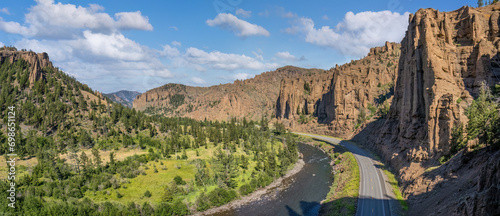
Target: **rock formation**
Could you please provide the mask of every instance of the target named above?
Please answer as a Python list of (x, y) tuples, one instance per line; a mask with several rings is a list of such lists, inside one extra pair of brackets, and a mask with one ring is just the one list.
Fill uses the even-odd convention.
[[(374, 122), (354, 137), (355, 141), (365, 144), (378, 152), (396, 169), (403, 184), (403, 192), (408, 196), (410, 203), (410, 215), (438, 215), (453, 212), (457, 215), (486, 215), (481, 213), (496, 208), (499, 214), (498, 198), (488, 197), (493, 195), (498, 197), (498, 180), (491, 184), (487, 183), (493, 168), (487, 166), (499, 167), (493, 162), (499, 160), (499, 154), (490, 155), (485, 151), (483, 160), (466, 152), (435, 171), (429, 172), (428, 168), (439, 165), (438, 158), (449, 153), (451, 133), (453, 126), (462, 123), (466, 123), (465, 110), (478, 93), (482, 82), (491, 85), (500, 81), (499, 52), (500, 38), (499, 25), (500, 3), (481, 8), (463, 7), (453, 12), (442, 12), (432, 9), (422, 9), (409, 17), (409, 26), (401, 45), (401, 54), (394, 96), (387, 119), (382, 119)], [(460, 161), (474, 161), (474, 165), (461, 162)], [(480, 198), (479, 194), (487, 194), (488, 198)], [(454, 209), (460, 204), (460, 209)], [(425, 201), (432, 198), (432, 202)]]
[(168, 84), (164, 86), (150, 90), (138, 96), (133, 103), (133, 107), (138, 110), (145, 110), (146, 112), (163, 114), (167, 116), (180, 116), (193, 118), (199, 120), (209, 119), (210, 120), (228, 120), (232, 117), (236, 117), (241, 118), (246, 117), (253, 120), (259, 120), (263, 117), (269, 118), (273, 116), (276, 99), (278, 97), (280, 81), (284, 78), (296, 77), (305, 74), (318, 74), (325, 73), (325, 70), (315, 69), (306, 69), (289, 66), (279, 68), (275, 71), (266, 72), (253, 78), (242, 81), (238, 80), (233, 83), (207, 87), (194, 87), (177, 84)]
[[(290, 127), (297, 130), (307, 130), (311, 127), (314, 132), (318, 133), (318, 126), (316, 122), (329, 127), (324, 133), (331, 133), (336, 136), (346, 137), (354, 132), (356, 121), (361, 110), (369, 113), (368, 108), (370, 103), (374, 107), (383, 101), (376, 99), (379, 97), (388, 93), (386, 89), (393, 85), (396, 78), (400, 48), (399, 44), (386, 42), (385, 46), (372, 48), (366, 57), (362, 59), (330, 69), (327, 73), (314, 76), (309, 76), (305, 75), (300, 77), (282, 80), (276, 107), (276, 116), (284, 122)], [(313, 115), (314, 119), (312, 124), (300, 125), (306, 123), (301, 119), (308, 115)]]
[(43, 72), (43, 68), (48, 67), (52, 68), (52, 64), (49, 59), (48, 53), (37, 53), (30, 51), (10, 51), (6, 50), (1, 52), (0, 53), (0, 62), (7, 60), (12, 64), (20, 59), (27, 61), (30, 66), (30, 70), (29, 79), (30, 87), (33, 87), (35, 82), (36, 81), (44, 78)]

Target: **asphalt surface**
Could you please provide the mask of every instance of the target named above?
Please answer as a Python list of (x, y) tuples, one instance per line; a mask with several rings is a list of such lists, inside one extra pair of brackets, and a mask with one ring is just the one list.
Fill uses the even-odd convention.
[(356, 215), (362, 216), (370, 215), (391, 216), (391, 211), (389, 197), (386, 187), (383, 175), (385, 175), (377, 166), (375, 162), (367, 152), (360, 148), (347, 142), (332, 138), (315, 135), (296, 133), (302, 135), (311, 137), (332, 143), (339, 144), (343, 146), (352, 152), (358, 163), (360, 174), (360, 187)]

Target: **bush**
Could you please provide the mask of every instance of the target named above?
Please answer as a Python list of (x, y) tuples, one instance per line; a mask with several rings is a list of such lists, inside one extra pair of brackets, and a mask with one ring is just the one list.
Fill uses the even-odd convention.
[(177, 175), (177, 176), (174, 177), (174, 180), (177, 185), (184, 185), (187, 183), (181, 178), (183, 177), (181, 177)]
[(245, 184), (241, 186), (239, 190), (241, 195), (243, 196), (247, 195), (251, 193), (255, 190), (255, 187), (252, 187), (252, 186), (248, 184)]
[(148, 189), (144, 194), (144, 196), (149, 198), (150, 197), (153, 195), (151, 193)]
[(473, 101), (470, 107), (466, 110), (466, 114), (469, 119), (466, 129), (467, 129), (468, 139), (471, 140), (475, 139), (477, 137), (481, 143), (488, 145), (495, 144), (499, 144), (500, 142), (498, 135), (500, 134), (499, 129), (500, 118), (498, 112), (498, 104), (493, 101), (493, 97), (489, 88), (484, 82), (481, 87), (480, 95), (477, 99)]
[(229, 202), (235, 198), (237, 197), (237, 195), (235, 191), (230, 189), (227, 190), (223, 188), (217, 188), (209, 193), (208, 194), (208, 199), (212, 207), (213, 206), (220, 206)]

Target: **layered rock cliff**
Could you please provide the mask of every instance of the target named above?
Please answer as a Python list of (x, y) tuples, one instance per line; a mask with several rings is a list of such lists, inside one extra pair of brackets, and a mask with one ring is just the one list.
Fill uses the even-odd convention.
[(18, 60), (22, 59), (25, 61), (27, 61), (30, 66), (29, 81), (31, 87), (33, 87), (35, 82), (36, 81), (44, 78), (44, 75), (42, 69), (46, 67), (53, 68), (52, 64), (49, 59), (48, 53), (37, 53), (30, 51), (3, 50), (0, 54), (0, 63), (1, 63), (7, 60), (11, 63), (17, 62)]
[[(346, 137), (354, 132), (360, 111), (370, 115), (369, 106), (375, 107), (384, 103), (383, 97), (390, 92), (390, 88), (395, 82), (400, 50), (400, 44), (386, 42), (385, 46), (372, 48), (366, 57), (331, 69), (325, 74), (317, 76), (302, 76), (281, 81), (280, 91), (276, 107), (276, 116), (293, 129), (318, 132), (318, 127), (326, 126), (327, 130), (319, 133), (330, 133), (336, 136)], [(312, 118), (311, 124), (307, 124), (308, 118)]]
[[(481, 8), (463, 7), (453, 12), (442, 12), (432, 9), (422, 9), (409, 17), (409, 26), (401, 45), (401, 54), (394, 97), (387, 119), (381, 119), (370, 124), (352, 139), (379, 152), (397, 171), (403, 184), (403, 192), (407, 195), (410, 202), (410, 215), (439, 215), (454, 212), (455, 215), (487, 215), (486, 212), (500, 212), (498, 200), (500, 183), (488, 181), (499, 166), (494, 163), (500, 160), (499, 154), (492, 154), (486, 149), (481, 150), (483, 159), (474, 153), (463, 152), (456, 156), (453, 160), (433, 171), (429, 168), (439, 165), (438, 158), (449, 153), (451, 133), (453, 126), (468, 121), (464, 111), (478, 94), (482, 81), (490, 86), (500, 81), (498, 58), (500, 41), (499, 23), (500, 3)], [(482, 199), (480, 194), (488, 196)]]
[(262, 117), (270, 118), (274, 113), (275, 102), (279, 92), (279, 84), (282, 79), (296, 77), (306, 74), (316, 75), (325, 73), (325, 71), (320, 69), (306, 69), (288, 66), (277, 69), (276, 71), (266, 72), (251, 79), (240, 81), (238, 80), (233, 83), (207, 87), (194, 87), (177, 84), (168, 84), (164, 86), (150, 90), (138, 96), (133, 103), (134, 108), (140, 110), (145, 110), (146, 112), (162, 114), (169, 116), (177, 116), (188, 117), (200, 120), (206, 119), (213, 120), (228, 120), (232, 117), (236, 117), (241, 118), (246, 117), (249, 119), (258, 120)]

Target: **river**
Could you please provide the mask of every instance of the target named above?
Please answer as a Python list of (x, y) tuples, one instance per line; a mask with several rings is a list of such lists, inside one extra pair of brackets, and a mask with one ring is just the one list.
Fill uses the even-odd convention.
[(299, 144), (299, 150), (303, 155), (305, 164), (303, 168), (296, 174), (284, 179), (281, 185), (268, 189), (265, 194), (258, 200), (237, 208), (224, 211), (212, 215), (217, 216), (252, 215), (252, 216), (263, 215), (277, 216), (282, 215), (298, 215), (313, 216), (317, 215), (320, 207), (320, 202), (325, 199), (333, 180), (332, 169), (330, 165), (330, 158), (321, 150), (312, 146), (304, 144)]

